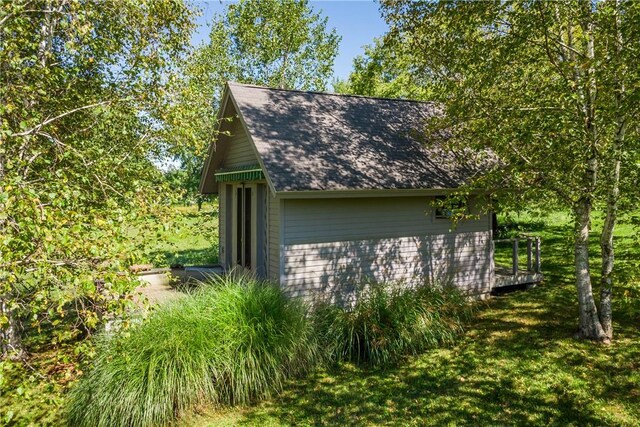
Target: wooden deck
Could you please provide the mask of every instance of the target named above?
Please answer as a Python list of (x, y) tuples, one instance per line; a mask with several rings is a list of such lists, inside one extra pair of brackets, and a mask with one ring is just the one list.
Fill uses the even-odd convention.
[(492, 287), (493, 289), (498, 288), (517, 285), (535, 285), (541, 282), (544, 278), (543, 274), (532, 271), (520, 270), (514, 275), (512, 270), (508, 268), (496, 266), (495, 271), (495, 279)]
[[(492, 289), (518, 285), (529, 285), (534, 286), (542, 281), (544, 277), (541, 271), (540, 237), (525, 236), (520, 238), (497, 240), (493, 241), (495, 255), (495, 243), (508, 243), (511, 247), (511, 261), (510, 265), (501, 265), (496, 263), (495, 268), (495, 277), (492, 285)], [(526, 243), (526, 259), (524, 264), (520, 262), (519, 248), (520, 242)], [(526, 268), (520, 268), (521, 264)]]

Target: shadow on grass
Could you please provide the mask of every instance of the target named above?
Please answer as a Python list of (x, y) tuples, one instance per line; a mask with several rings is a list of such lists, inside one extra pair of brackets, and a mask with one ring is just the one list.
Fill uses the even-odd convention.
[(497, 298), (480, 312), (460, 343), (450, 348), (436, 349), (418, 357), (409, 358), (398, 367), (385, 370), (369, 370), (346, 365), (320, 372), (308, 379), (291, 383), (280, 397), (257, 407), (246, 409), (237, 423), (245, 425), (378, 425), (382, 424), (405, 425), (601, 425), (605, 424), (634, 425), (639, 421), (638, 403), (640, 384), (637, 372), (640, 350), (638, 331), (629, 325), (617, 325), (620, 337), (612, 347), (604, 347), (571, 339), (575, 323), (575, 295), (571, 287), (546, 285), (532, 290)]
[[(573, 339), (577, 324), (577, 298), (573, 283), (571, 227), (566, 223), (553, 223), (541, 229), (535, 224), (542, 237), (544, 283), (535, 289), (517, 292), (494, 298), (485, 304), (458, 343), (448, 348), (435, 349), (419, 356), (408, 358), (396, 367), (383, 370), (370, 370), (346, 364), (319, 372), (309, 378), (291, 382), (280, 396), (255, 407), (219, 413), (205, 425), (410, 425), (546, 425), (569, 426), (605, 425), (640, 426), (640, 319), (621, 310), (620, 296), (625, 290), (618, 288), (614, 296), (615, 342), (608, 347)], [(618, 241), (619, 265), (638, 259), (640, 255), (631, 237), (623, 236)], [(593, 233), (591, 248), (597, 263), (598, 235)], [(599, 265), (592, 265), (592, 271), (599, 272)]]

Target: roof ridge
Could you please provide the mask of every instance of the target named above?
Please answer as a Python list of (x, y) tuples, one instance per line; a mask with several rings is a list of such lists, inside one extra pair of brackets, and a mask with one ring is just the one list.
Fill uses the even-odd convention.
[(397, 102), (407, 102), (420, 104), (435, 105), (438, 103), (434, 101), (423, 101), (411, 99), (393, 98), (378, 97), (352, 94), (343, 94), (326, 92), (294, 89), (276, 88), (254, 84), (248, 84), (231, 81), (227, 81), (227, 85), (231, 86), (233, 85), (237, 86), (250, 87), (274, 91), (288, 92), (312, 94), (339, 97), (360, 98), (378, 100)]

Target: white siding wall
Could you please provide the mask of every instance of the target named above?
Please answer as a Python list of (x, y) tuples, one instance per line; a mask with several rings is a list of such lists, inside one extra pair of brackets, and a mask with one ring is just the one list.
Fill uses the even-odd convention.
[(223, 163), (223, 168), (227, 168), (257, 164), (258, 160), (255, 154), (248, 137), (243, 128), (239, 119), (235, 119), (232, 125), (231, 134), (227, 143), (229, 144), (227, 150)]
[(476, 220), (463, 221), (454, 230), (449, 220), (435, 219), (425, 197), (390, 197), (383, 198), (285, 200), (280, 215), (282, 225), (283, 287), (292, 295), (310, 298), (323, 295), (338, 301), (350, 298), (355, 286), (360, 284), (365, 277), (379, 281), (404, 281), (415, 282), (425, 280), (436, 282), (452, 283), (471, 293), (484, 293), (490, 290), (493, 271), (490, 218), (485, 215)]

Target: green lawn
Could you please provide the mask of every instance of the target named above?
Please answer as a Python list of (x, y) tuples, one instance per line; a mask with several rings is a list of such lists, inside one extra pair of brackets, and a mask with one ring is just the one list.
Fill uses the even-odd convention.
[[(481, 303), (483, 307), (460, 342), (451, 348), (437, 349), (407, 360), (396, 368), (384, 370), (367, 370), (348, 365), (317, 373), (308, 379), (292, 382), (281, 396), (252, 408), (221, 409), (201, 408), (200, 413), (184, 420), (183, 425), (211, 426), (226, 425), (479, 425), (640, 425), (640, 302), (637, 282), (617, 291), (614, 310), (616, 336), (613, 344), (606, 347), (573, 339), (577, 318), (576, 296), (571, 279), (571, 245), (567, 215), (554, 214), (541, 221), (529, 215), (519, 217), (518, 224), (530, 227), (543, 238), (543, 269), (546, 275), (545, 283), (533, 290), (516, 292)], [(631, 227), (623, 226), (618, 229), (621, 263), (631, 267), (639, 255)], [(593, 254), (597, 253), (597, 238), (594, 238)]]
[[(250, 408), (200, 408), (198, 413), (181, 422), (185, 426), (254, 425), (537, 425), (640, 425), (640, 286), (637, 279), (614, 291), (615, 337), (614, 344), (604, 347), (572, 339), (577, 321), (576, 297), (572, 281), (572, 254), (568, 215), (559, 213), (539, 218), (530, 214), (520, 216), (505, 230), (506, 236), (528, 231), (542, 236), (544, 284), (533, 290), (516, 292), (481, 303), (482, 308), (459, 342), (452, 347), (430, 351), (420, 356), (408, 358), (395, 369), (369, 370), (346, 365), (316, 373), (307, 379), (291, 382), (279, 397)], [(70, 352), (34, 354), (28, 365), (6, 364), (0, 370), (0, 425), (58, 425), (66, 388), (80, 372)], [(167, 224), (158, 237), (142, 239), (145, 255), (157, 265), (215, 263), (217, 250), (217, 205), (208, 205), (199, 213), (195, 207), (177, 208), (182, 215)], [(640, 252), (634, 230), (628, 225), (618, 227), (617, 262), (626, 277), (637, 277)], [(593, 235), (593, 254), (598, 255), (597, 235)]]
[(462, 341), (452, 348), (435, 350), (408, 360), (398, 368), (381, 371), (369, 371), (349, 366), (316, 374), (312, 378), (294, 383), (278, 398), (254, 408), (239, 409), (186, 419), (185, 425), (342, 425), (461, 425), (639, 425), (640, 418), (640, 335), (630, 319), (618, 319), (616, 343), (606, 348), (572, 339), (574, 295), (568, 286), (544, 286), (531, 291), (496, 299), (478, 317)]
[[(177, 264), (188, 265), (218, 264), (218, 205), (217, 201), (203, 204), (202, 208), (199, 212), (196, 206), (175, 206), (172, 218), (151, 218), (132, 228), (131, 233), (132, 237), (138, 241), (143, 255), (143, 260), (157, 267), (166, 267)], [(158, 228), (158, 221), (162, 221), (162, 225)], [(149, 229), (155, 233), (150, 234)]]

